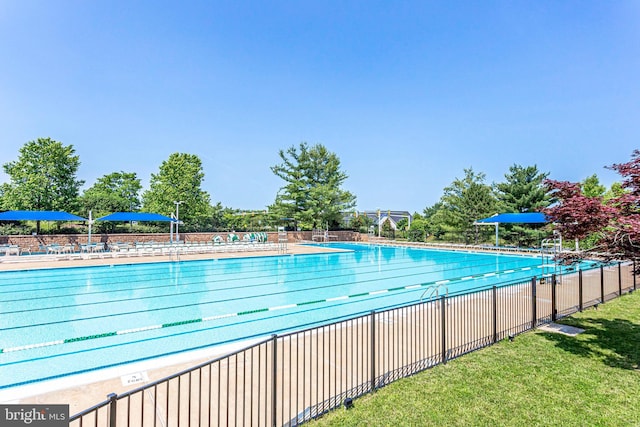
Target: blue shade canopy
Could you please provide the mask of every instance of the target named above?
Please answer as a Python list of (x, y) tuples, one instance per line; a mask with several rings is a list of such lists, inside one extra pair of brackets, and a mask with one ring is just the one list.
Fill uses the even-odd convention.
[(118, 212), (96, 219), (98, 221), (122, 221), (126, 222), (131, 221), (145, 222), (154, 221), (171, 222), (174, 220), (172, 218), (159, 214), (154, 213), (134, 212)]
[(83, 221), (87, 219), (62, 211), (27, 211), (18, 210), (14, 211), (7, 211), (0, 213), (0, 220), (11, 221), (23, 221), (27, 220), (38, 221)]
[(484, 223), (488, 224), (503, 223), (534, 224), (548, 223), (549, 219), (542, 213), (535, 212), (533, 213), (504, 213), (490, 217), (478, 220), (475, 222), (480, 224)]

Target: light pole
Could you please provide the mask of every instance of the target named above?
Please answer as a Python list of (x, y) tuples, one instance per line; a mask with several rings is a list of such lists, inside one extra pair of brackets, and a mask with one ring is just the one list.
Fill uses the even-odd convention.
[(176, 210), (175, 225), (175, 231), (176, 241), (178, 242), (180, 241), (179, 236), (178, 228), (179, 224), (179, 205), (185, 202), (183, 201), (175, 201), (173, 202), (176, 206)]
[[(128, 194), (130, 208), (129, 211), (129, 212), (133, 212), (132, 204), (133, 195), (134, 195), (130, 190)], [(132, 232), (132, 225), (133, 221), (129, 221), (130, 223), (130, 232)]]

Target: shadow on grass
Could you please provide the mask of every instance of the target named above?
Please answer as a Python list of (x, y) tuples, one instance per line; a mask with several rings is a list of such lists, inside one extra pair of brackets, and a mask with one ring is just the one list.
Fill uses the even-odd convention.
[(581, 356), (594, 359), (599, 359), (611, 367), (635, 370), (639, 369), (640, 363), (640, 325), (634, 323), (624, 319), (571, 319), (571, 321), (563, 322), (585, 330), (585, 332), (574, 337), (556, 333), (540, 333), (547, 339), (563, 350)]

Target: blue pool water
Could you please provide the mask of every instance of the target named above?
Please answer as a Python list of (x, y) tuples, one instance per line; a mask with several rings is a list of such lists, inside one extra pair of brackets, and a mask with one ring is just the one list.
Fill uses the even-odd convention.
[(6, 272), (0, 273), (0, 389), (244, 339), (304, 328), (368, 312), (419, 301), (430, 284), (446, 285), (449, 293), (467, 292), (471, 289), (522, 280), (542, 273), (541, 259), (537, 257), (514, 256), (351, 244), (331, 244), (348, 252), (311, 255), (208, 260)]

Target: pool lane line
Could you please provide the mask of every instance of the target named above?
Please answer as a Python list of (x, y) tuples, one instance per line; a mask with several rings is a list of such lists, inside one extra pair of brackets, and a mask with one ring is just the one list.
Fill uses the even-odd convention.
[[(476, 278), (486, 278), (485, 274), (481, 273), (473, 276), (468, 276), (444, 280), (427, 282), (420, 284), (409, 285), (342, 296), (308, 301), (266, 308), (261, 308), (231, 313), (200, 318), (166, 323), (117, 331), (108, 332), (41, 343), (5, 348), (0, 350), (0, 354), (70, 343), (84, 341), (147, 331), (210, 321), (233, 317), (237, 317), (264, 312), (274, 311), (305, 306), (350, 299), (365, 296), (373, 296), (403, 290), (411, 290), (420, 288), (465, 280), (469, 277)], [(524, 267), (520, 270), (530, 270), (530, 267)], [(498, 275), (502, 272), (496, 272), (495, 275)]]
[[(47, 288), (33, 289), (15, 289), (8, 291), (0, 290), (0, 294), (8, 293), (12, 294), (16, 292), (40, 292), (44, 291), (77, 288), (85, 288), (87, 284), (83, 284), (63, 287), (55, 286)], [(446, 260), (449, 262), (439, 265), (446, 268), (437, 269), (432, 272), (436, 273), (450, 271), (455, 269), (446, 267), (457, 263), (461, 260), (467, 257), (458, 257)], [(130, 290), (124, 288), (122, 289), (108, 290), (84, 293), (83, 295), (101, 294), (113, 292), (122, 292)], [(394, 268), (387, 270), (389, 271), (404, 270), (403, 264), (412, 264), (408, 261), (406, 262), (394, 263)], [(201, 267), (181, 278), (189, 278), (200, 277), (196, 273), (203, 270)], [(40, 299), (40, 296), (8, 300), (3, 301), (8, 302), (26, 301), (32, 299)], [(227, 278), (226, 282), (247, 279), (242, 276), (243, 272), (240, 277)], [(493, 261), (490, 262), (474, 264), (474, 267), (479, 267), (492, 265)], [(111, 282), (107, 283), (97, 283), (92, 285), (96, 287), (111, 286)], [(133, 288), (136, 290), (153, 289), (157, 286), (144, 286), (139, 288)], [(251, 277), (255, 279), (271, 277), (270, 274), (253, 276)], [(172, 279), (171, 274), (163, 271), (163, 279)], [(56, 298), (70, 296), (74, 296), (75, 294), (61, 295), (52, 296)], [(51, 281), (51, 283), (66, 282), (66, 279)], [(15, 284), (7, 284), (5, 285), (0, 283), (0, 289), (4, 286), (15, 286)], [(257, 286), (267, 286), (271, 284), (269, 283), (254, 285)], [(293, 274), (306, 274), (303, 270)], [(190, 282), (190, 284), (200, 284), (205, 282)], [(341, 277), (332, 275), (325, 278)], [(95, 280), (100, 281), (102, 277), (96, 277)], [(307, 279), (295, 279), (295, 281), (303, 281)], [(350, 262), (346, 265), (358, 265)], [(512, 261), (508, 261), (503, 264), (510, 264)], [(125, 273), (121, 277), (128, 277)], [(369, 268), (369, 266), (359, 267), (362, 268)], [(175, 285), (167, 285), (167, 287), (172, 287)], [(250, 270), (257, 272), (262, 270)], [(91, 267), (81, 267), (85, 269)], [(412, 267), (416, 269), (422, 267)], [(232, 289), (232, 286), (227, 289)]]
[[(52, 283), (67, 282), (70, 277), (79, 276), (84, 274), (83, 270), (93, 268), (100, 268), (95, 272), (98, 281), (103, 272), (111, 269), (115, 265), (100, 265), (98, 266), (86, 266), (72, 267), (73, 272), (66, 272), (65, 277), (59, 280), (49, 281)], [(432, 260), (437, 261), (447, 257), (448, 262), (445, 265), (459, 262), (459, 260), (468, 258), (467, 253), (460, 252), (459, 256), (452, 257), (449, 255), (440, 255), (439, 251), (434, 251), (438, 254)], [(165, 267), (161, 266), (162, 262), (153, 262), (155, 263), (145, 264), (149, 267), (145, 271), (145, 275), (150, 274), (154, 271), (159, 271), (164, 274), (168, 274)], [(197, 261), (204, 261), (207, 265), (198, 266), (191, 271), (199, 273), (208, 268), (209, 262), (213, 261), (217, 262), (223, 259), (209, 259)], [(38, 270), (28, 276), (36, 282), (40, 282), (42, 278), (42, 273), (50, 268), (45, 270)], [(334, 252), (314, 254), (305, 254), (305, 258), (309, 255), (316, 256), (324, 256), (337, 254), (352, 253), (351, 252)], [(236, 264), (242, 262), (238, 260), (246, 260), (246, 258), (229, 258), (224, 260), (226, 264)], [(135, 267), (141, 265), (136, 263), (117, 265), (120, 267)], [(0, 278), (0, 289), (4, 286), (13, 286), (13, 283), (4, 283), (4, 279)], [(122, 277), (130, 277), (131, 272), (124, 272), (117, 274)], [(251, 269), (246, 271), (262, 271), (263, 267), (250, 267)], [(346, 265), (357, 265), (357, 262), (350, 262)], [(307, 263), (305, 259), (304, 264), (312, 264), (311, 260)], [(485, 255), (481, 251), (477, 255)], [(53, 268), (54, 271), (60, 268)], [(26, 270), (17, 270), (21, 272)], [(283, 258), (288, 259), (289, 257)]]
[[(114, 299), (102, 301), (89, 302), (75, 305), (72, 307), (90, 306), (112, 304), (119, 302), (132, 302), (132, 301), (170, 297), (177, 294), (167, 294), (165, 295), (150, 295), (133, 298)], [(33, 326), (45, 326), (49, 324), (65, 323), (77, 320), (86, 320), (139, 313), (136, 311), (118, 313), (111, 315), (87, 317), (86, 318), (60, 321), (49, 323), (42, 323)], [(45, 310), (55, 310), (68, 308), (68, 305), (24, 309), (2, 312), (3, 315)], [(238, 287), (229, 286), (213, 290), (209, 289), (197, 290), (179, 293), (179, 295), (202, 294), (207, 294), (226, 290), (239, 289)], [(303, 288), (291, 291), (275, 292), (263, 295), (264, 296), (270, 296), (292, 292), (300, 292), (331, 287), (338, 287), (348, 283), (336, 283), (338, 284), (308, 288)], [(156, 311), (174, 308), (182, 308), (195, 305), (233, 301), (239, 298), (228, 298), (223, 300), (207, 301), (194, 304), (189, 304), (181, 306), (165, 307), (147, 310), (148, 311)], [(426, 273), (422, 272), (414, 272), (393, 277), (398, 279), (413, 276), (429, 275), (451, 271), (451, 269), (443, 269)], [(273, 281), (240, 287), (244, 289), (273, 286)], [(18, 326), (5, 328), (0, 328), (0, 331), (26, 328), (33, 325)], [(346, 274), (337, 274), (335, 275), (323, 276), (323, 278), (342, 278)], [(296, 279), (288, 283), (303, 282), (309, 281), (308, 279)], [(368, 282), (377, 280), (377, 277), (365, 280), (361, 280), (360, 283)], [(386, 271), (407, 270), (404, 268), (395, 268)], [(506, 270), (505, 273), (509, 272), (513, 274), (514, 270)], [(364, 274), (373, 274), (378, 272), (372, 271)], [(161, 286), (174, 288), (175, 285)], [(18, 302), (21, 300), (9, 300), (12, 302)], [(475, 276), (467, 276), (471, 279)], [(483, 264), (480, 266), (485, 266), (489, 264)], [(493, 275), (497, 273), (489, 273)], [(127, 291), (123, 289), (121, 291)]]
[[(159, 286), (149, 286), (137, 287), (132, 289), (128, 288), (105, 290), (82, 293), (82, 295), (104, 295), (109, 293), (124, 292), (152, 289), (165, 288), (175, 288), (174, 284)], [(166, 295), (153, 295), (144, 297), (92, 302), (81, 305), (89, 305), (146, 299), (175, 295), (176, 294), (168, 294)], [(0, 291), (0, 294), (9, 293), (14, 293), (39, 292), (51, 290), (61, 290), (61, 286), (29, 290), (22, 290)], [(16, 302), (20, 302), (32, 300), (40, 300), (42, 296), (34, 296), (32, 297), (3, 300), (3, 303)], [(271, 286), (273, 282), (265, 282), (247, 286), (243, 286), (243, 288), (253, 288)], [(402, 264), (410, 264), (410, 262), (394, 264), (394, 268), (388, 269), (389, 272), (407, 269)], [(270, 274), (250, 276), (251, 279), (259, 279), (273, 277)], [(50, 298), (59, 298), (74, 297), (76, 294), (65, 294), (61, 295), (54, 295)], [(228, 282), (243, 280), (248, 278), (240, 276), (224, 280)], [(64, 289), (79, 288), (86, 288), (86, 283), (81, 285), (65, 286)], [(443, 273), (455, 269), (447, 268), (443, 268), (429, 273)], [(214, 291), (220, 291), (234, 289), (238, 289), (234, 285), (217, 289)], [(187, 293), (206, 293), (211, 292), (210, 288), (197, 291), (192, 291)], [(344, 276), (344, 274), (322, 276), (322, 278), (338, 278)], [(482, 267), (492, 265), (493, 263), (475, 264), (473, 267)], [(4, 314), (33, 311), (30, 309), (2, 313)], [(290, 281), (290, 283), (307, 281), (307, 279), (301, 278)], [(51, 309), (66, 308), (66, 306), (56, 306), (52, 307), (47, 307), (44, 309)], [(188, 285), (200, 285), (207, 282), (189, 282)], [(377, 273), (377, 271), (362, 271), (363, 274)], [(197, 277), (197, 275), (187, 275), (186, 277), (190, 278)], [(105, 284), (96, 284), (95, 287), (101, 287)], [(307, 274), (304, 271), (293, 274)], [(424, 273), (413, 273), (409, 275), (419, 275)], [(421, 267), (411, 267), (414, 268), (423, 268)]]

